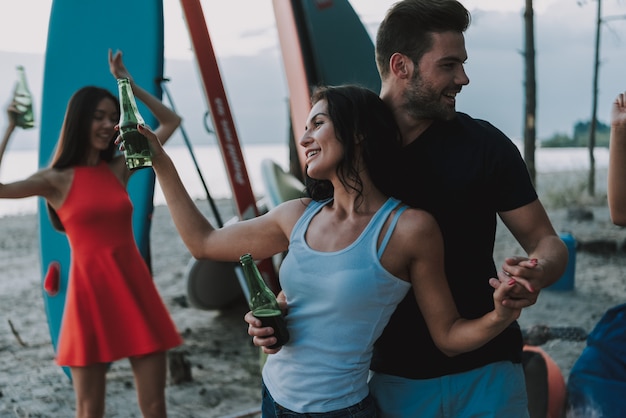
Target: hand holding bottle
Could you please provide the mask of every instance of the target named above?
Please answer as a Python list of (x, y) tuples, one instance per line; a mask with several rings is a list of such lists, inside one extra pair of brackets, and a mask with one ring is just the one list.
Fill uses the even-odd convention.
[[(275, 348), (270, 348), (276, 344), (277, 339), (274, 335), (274, 330), (270, 327), (264, 326), (261, 320), (254, 316), (251, 310), (244, 315), (244, 320), (248, 325), (248, 334), (253, 337), (252, 341), (254, 345), (260, 347), (265, 354), (274, 354), (281, 350), (282, 346)], [(284, 293), (280, 292), (277, 296), (277, 301), (284, 315), (287, 310), (287, 302)]]
[(276, 338), (276, 342), (268, 347), (270, 349), (277, 349), (289, 341), (289, 333), (286, 326), (285, 320), (280, 307), (274, 294), (266, 284), (250, 254), (244, 254), (240, 259), (246, 281), (248, 302), (252, 315), (260, 320), (263, 327), (270, 327), (274, 330), (272, 336)]
[(149, 145), (145, 136), (138, 131), (137, 127), (144, 124), (144, 120), (138, 110), (130, 82), (127, 78), (118, 78), (118, 85), (120, 105), (120, 117), (118, 126), (121, 137), (124, 142), (124, 156), (129, 170), (134, 170), (152, 166), (151, 153)]
[(25, 71), (23, 66), (19, 65), (17, 68), (17, 81), (14, 92), (13, 99), (13, 103), (15, 107), (15, 116), (16, 125), (24, 129), (29, 129), (34, 127), (34, 116), (32, 95), (28, 87), (26, 79)]
[[(147, 140), (151, 151), (152, 159), (154, 159), (158, 156), (165, 153), (163, 146), (159, 139), (156, 135), (154, 131), (148, 126), (142, 123), (138, 125), (138, 130), (140, 134), (144, 136)], [(115, 140), (115, 144), (119, 147), (120, 150), (124, 151), (124, 143), (123, 139), (121, 135)], [(119, 130), (119, 124), (116, 128)]]

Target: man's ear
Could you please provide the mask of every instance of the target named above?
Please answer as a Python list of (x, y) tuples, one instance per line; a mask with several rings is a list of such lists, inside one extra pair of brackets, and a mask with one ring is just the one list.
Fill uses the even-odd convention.
[(394, 53), (390, 59), (390, 72), (395, 76), (399, 78), (404, 79), (410, 78), (413, 71), (414, 65), (413, 61), (407, 56), (403, 54), (399, 53)]

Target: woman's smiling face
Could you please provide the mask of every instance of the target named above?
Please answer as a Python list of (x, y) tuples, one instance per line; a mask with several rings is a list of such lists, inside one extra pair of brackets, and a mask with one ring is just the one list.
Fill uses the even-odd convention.
[(299, 142), (301, 146), (305, 148), (305, 161), (307, 168), (307, 175), (313, 179), (326, 180), (331, 180), (336, 174), (336, 170), (342, 159), (344, 152), (342, 144), (337, 139), (333, 123), (328, 114), (328, 106), (326, 100), (320, 100), (314, 104), (309, 114), (305, 128), (305, 133)]
[(119, 120), (119, 110), (117, 107), (115, 102), (109, 98), (103, 98), (98, 104), (94, 112), (91, 127), (90, 145), (94, 148), (100, 150), (106, 150), (109, 146), (115, 135), (115, 126)]

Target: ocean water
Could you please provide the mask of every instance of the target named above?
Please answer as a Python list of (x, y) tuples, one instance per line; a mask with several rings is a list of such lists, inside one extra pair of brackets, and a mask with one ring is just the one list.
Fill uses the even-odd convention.
[[(232, 194), (225, 165), (218, 145), (207, 146), (193, 146), (193, 152), (199, 168), (210, 195), (214, 199), (231, 198)], [(268, 157), (285, 168), (289, 166), (288, 145), (272, 144), (244, 146), (242, 150), (252, 188), (256, 195), (262, 196), (264, 192), (261, 177), (261, 162)], [(166, 150), (174, 162), (181, 178), (192, 198), (206, 200), (207, 196), (188, 148), (184, 145), (165, 146)], [(9, 150), (5, 153), (0, 170), (0, 182), (5, 183), (23, 179), (37, 171), (38, 154), (36, 150)], [(37, 213), (37, 197), (20, 199), (0, 199), (0, 217), (15, 215)], [(165, 200), (157, 181), (155, 187), (154, 201), (155, 205), (165, 205)]]
[[(194, 146), (193, 151), (205, 183), (213, 199), (231, 198), (232, 194), (221, 153), (217, 145)], [(534, 155), (538, 173), (563, 172), (589, 170), (589, 151), (585, 148), (539, 148)], [(252, 188), (257, 197), (265, 193), (261, 175), (261, 162), (265, 159), (272, 159), (286, 170), (289, 161), (287, 144), (264, 144), (260, 145), (244, 145), (242, 151)], [(165, 148), (173, 160), (188, 191), (193, 199), (206, 199), (207, 197), (199, 175), (188, 148), (184, 145), (169, 145)], [(23, 179), (36, 171), (38, 156), (36, 150), (10, 150), (6, 151), (0, 171), (0, 182), (5, 183)], [(0, 199), (0, 217), (36, 213), (37, 209), (37, 198), (27, 198), (23, 199)], [(608, 148), (596, 148), (594, 152), (596, 170), (608, 167)], [(154, 201), (155, 205), (164, 205), (165, 201), (157, 181), (155, 189)]]

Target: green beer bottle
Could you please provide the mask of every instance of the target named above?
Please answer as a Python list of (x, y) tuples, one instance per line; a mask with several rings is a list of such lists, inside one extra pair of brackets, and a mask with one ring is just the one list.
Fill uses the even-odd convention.
[(120, 111), (119, 130), (123, 141), (124, 151), (124, 155), (128, 169), (133, 170), (152, 166), (151, 155), (149, 145), (146, 137), (137, 131), (137, 124), (144, 124), (144, 121), (138, 110), (130, 82), (127, 78), (117, 79), (120, 105)]
[(24, 67), (20, 65), (16, 66), (17, 72), (17, 80), (14, 92), (14, 96), (13, 99), (17, 110), (16, 119), (16, 126), (20, 127), (24, 129), (29, 129), (34, 127), (34, 118), (32, 96), (27, 84)]
[(255, 263), (250, 254), (244, 254), (240, 259), (247, 286), (248, 294), (248, 303), (253, 315), (261, 320), (264, 327), (272, 327), (274, 331), (274, 336), (278, 341), (268, 348), (277, 348), (287, 343), (289, 339), (289, 335), (283, 315), (274, 294), (266, 284)]

